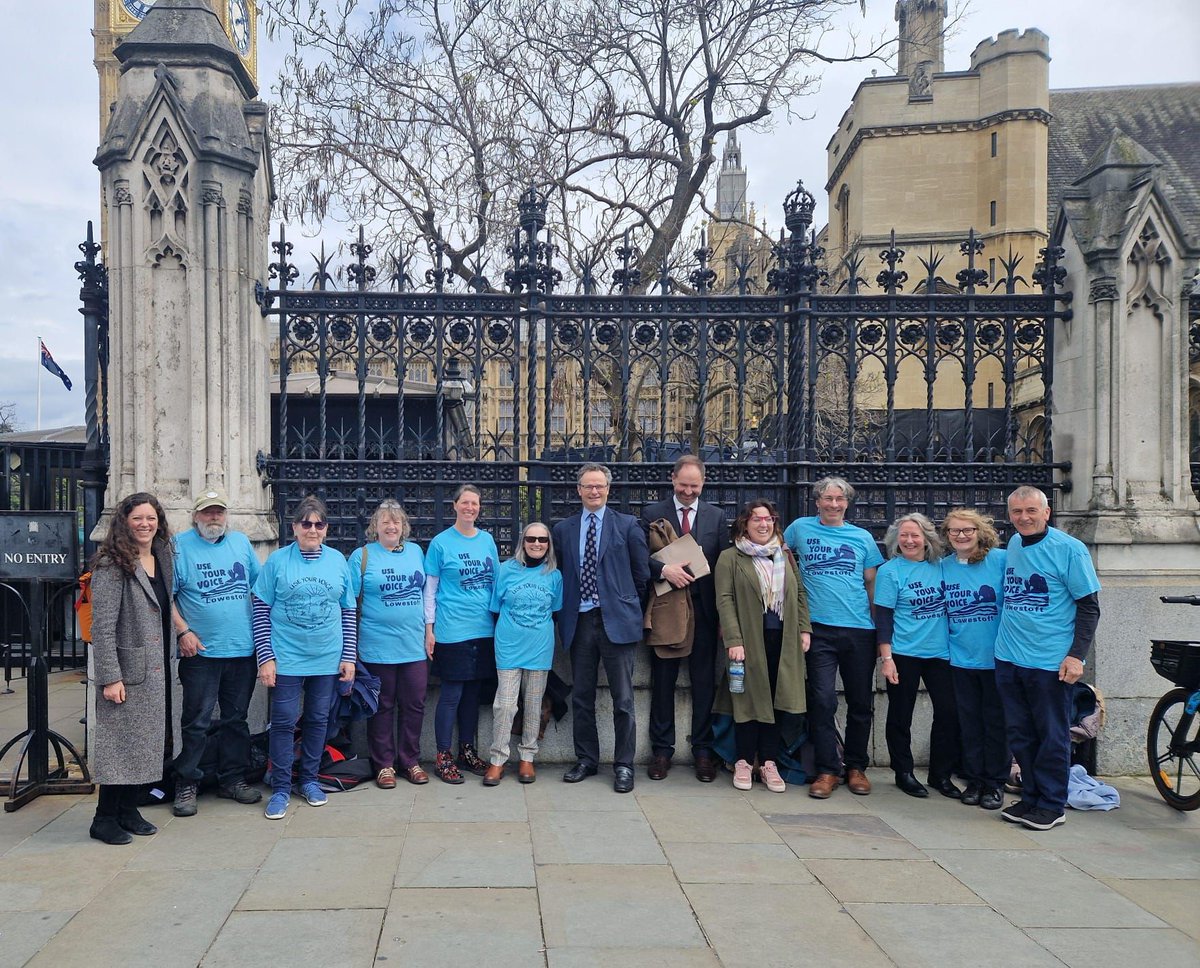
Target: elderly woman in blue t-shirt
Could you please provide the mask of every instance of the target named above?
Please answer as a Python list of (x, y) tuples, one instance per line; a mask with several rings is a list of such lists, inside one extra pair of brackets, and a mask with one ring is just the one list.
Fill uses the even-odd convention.
[(923, 679), (933, 707), (929, 760), (928, 783), (944, 796), (956, 799), (962, 794), (951, 778), (958, 764), (959, 744), (953, 680), (949, 659), (949, 637), (939, 561), (944, 548), (930, 519), (916, 512), (895, 520), (884, 539), (890, 559), (877, 572), (874, 598), (878, 648), (889, 699), (885, 733), (896, 784), (907, 795), (926, 798), (929, 791), (915, 778), (911, 739), (911, 724), (920, 683)]
[(295, 541), (269, 556), (253, 587), (253, 633), (260, 682), (271, 689), (269, 747), (272, 794), (264, 811), (267, 819), (283, 819), (289, 806), (294, 756), (294, 732), (303, 696), (299, 790), (310, 806), (321, 806), (328, 800), (317, 779), (335, 683), (354, 679), (356, 654), (355, 603), (345, 557), (324, 545), (328, 516), (325, 504), (312, 494), (299, 501), (292, 524)]

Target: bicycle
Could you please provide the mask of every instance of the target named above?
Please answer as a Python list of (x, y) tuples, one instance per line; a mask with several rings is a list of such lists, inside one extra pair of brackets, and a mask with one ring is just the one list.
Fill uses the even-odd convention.
[[(1150, 773), (1157, 790), (1167, 804), (1176, 810), (1189, 811), (1200, 808), (1200, 716), (1196, 715), (1200, 707), (1200, 641), (1152, 640), (1151, 662), (1156, 672), (1177, 686), (1161, 697), (1151, 714), (1147, 732), (1147, 753)], [(1163, 603), (1200, 605), (1200, 595), (1159, 597)]]

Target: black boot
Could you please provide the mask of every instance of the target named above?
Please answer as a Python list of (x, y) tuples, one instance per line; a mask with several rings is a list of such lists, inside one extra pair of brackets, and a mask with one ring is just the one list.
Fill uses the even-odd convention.
[(139, 836), (150, 836), (158, 833), (158, 828), (144, 818), (136, 808), (127, 808), (118, 816), (118, 823), (121, 828), (131, 834)]
[(96, 816), (93, 820), (89, 832), (89, 837), (111, 845), (125, 845), (131, 843), (133, 836), (123, 828), (115, 817)]

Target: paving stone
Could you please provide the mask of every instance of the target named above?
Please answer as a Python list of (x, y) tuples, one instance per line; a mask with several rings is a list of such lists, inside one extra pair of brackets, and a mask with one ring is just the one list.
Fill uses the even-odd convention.
[(639, 768), (637, 779), (637, 792), (641, 795), (681, 797), (719, 797), (739, 799), (743, 798), (745, 792), (734, 789), (732, 785), (732, 771), (719, 770), (716, 780), (706, 783), (696, 780), (691, 760), (688, 758), (683, 761), (677, 759), (667, 777), (660, 781), (653, 781), (646, 777), (644, 768)]
[(810, 859), (805, 864), (821, 883), (841, 902), (904, 902), (916, 904), (963, 904), (982, 903), (974, 893), (932, 861), (894, 860)]
[(663, 865), (666, 860), (652, 829), (641, 813), (602, 811), (592, 813), (540, 811), (530, 814), (529, 824), (536, 864)]
[(197, 965), (250, 881), (252, 870), (207, 871), (203, 877), (184, 871), (141, 871), (121, 873), (100, 895), (82, 910), (38, 952), (29, 964), (38, 968), (95, 968), (98, 963), (109, 965), (153, 965), (159, 968)]
[(934, 794), (924, 800), (913, 798), (896, 791), (897, 795), (878, 805), (875, 813), (913, 845), (923, 850), (936, 849), (1034, 849), (1037, 845), (1028, 835), (1028, 829), (1002, 820), (998, 811), (985, 811), (978, 807), (966, 807), (957, 801)]
[(529, 968), (543, 963), (544, 951), (539, 913), (538, 891), (530, 889), (397, 889), (392, 895), (380, 935), (377, 964), (394, 964), (424, 968), (461, 968), (465, 964), (484, 964), (488, 968)]
[(48, 911), (79, 910), (104, 890), (136, 854), (141, 844), (113, 846), (87, 840), (71, 846), (18, 854), (11, 852), (0, 861), (0, 911)]
[(740, 796), (763, 814), (809, 813), (822, 814), (868, 814), (872, 812), (870, 801), (874, 795), (863, 797), (852, 794), (842, 785), (828, 800), (818, 800), (808, 796), (809, 785), (789, 783), (784, 794), (772, 793), (756, 782), (750, 791), (740, 792)]
[(725, 968), (795, 968), (796, 964), (831, 965), (853, 965), (857, 968), (890, 967), (891, 963), (862, 929), (821, 885), (729, 885), (689, 884), (684, 888), (704, 931)]
[(201, 968), (242, 968), (257, 963), (273, 949), (269, 939), (286, 939), (285, 962), (318, 964), (323, 968), (368, 968), (375, 963), (376, 948), (385, 912), (381, 909), (323, 910), (317, 918), (311, 912), (289, 911), (233, 911), (201, 962)]
[(1200, 918), (1196, 915), (1200, 908), (1200, 882), (1171, 879), (1124, 879), (1104, 877), (1102, 881), (1144, 909), (1200, 941)]
[(439, 887), (452, 888), (475, 887), (535, 887), (530, 827), (523, 823), (416, 823), (409, 826), (395, 879), (395, 887)]
[(1060, 962), (1021, 931), (988, 907), (913, 903), (853, 903), (845, 905), (850, 914), (899, 968), (942, 968), (953, 965), (969, 965), (973, 968), (1061, 968)]
[(1021, 927), (1162, 927), (1163, 923), (1115, 891), (1051, 853), (1042, 851), (982, 850), (940, 850), (930, 852), (932, 857), (1004, 917)]
[(644, 813), (659, 840), (665, 842), (736, 843), (780, 843), (780, 837), (750, 804), (740, 799), (717, 797), (682, 797), (641, 795), (638, 799)]
[(614, 964), (625, 968), (720, 968), (721, 963), (712, 949), (691, 948), (678, 950), (652, 949), (581, 948), (550, 948), (545, 952), (549, 968), (613, 968)]
[(332, 796), (330, 804), (317, 810), (309, 809), (301, 802), (300, 808), (290, 812), (282, 833), (283, 837), (322, 837), (345, 831), (357, 836), (382, 837), (405, 837), (414, 804), (412, 796), (403, 791), (395, 803), (373, 803), (365, 801), (334, 806)]
[(540, 771), (536, 783), (523, 786), (528, 813), (549, 811), (560, 812), (617, 812), (640, 813), (637, 796), (615, 795), (611, 789), (611, 783), (600, 784), (598, 776), (574, 785), (561, 782), (562, 770), (557, 765), (545, 771)]
[(668, 866), (541, 865), (536, 869), (544, 935), (548, 948), (612, 948), (653, 949), (706, 948), (706, 943), (687, 899)]
[(815, 881), (807, 866), (797, 858), (790, 848), (782, 844), (663, 843), (663, 849), (680, 883), (722, 883), (811, 884)]
[(855, 813), (809, 813), (805, 814), (765, 814), (764, 818), (787, 845), (801, 858), (897, 858), (922, 859), (926, 856), (885, 822), (874, 816)]
[[(1068, 824), (1045, 832), (1030, 832), (1030, 839), (1092, 875), (1126, 878), (1159, 878), (1200, 879), (1200, 831), (1153, 828), (1132, 829), (1117, 823), (1111, 816), (1108, 823), (1102, 822), (1106, 815), (1087, 815), (1088, 823), (1077, 823), (1078, 815), (1069, 811)], [(1059, 833), (1066, 834), (1061, 838), (1054, 838)]]
[(387, 905), (403, 842), (400, 838), (338, 836), (323, 838), (283, 838), (274, 847), (238, 905), (238, 910), (318, 910), (328, 908), (382, 908)]
[[(1122, 777), (1105, 781), (1118, 785), (1122, 805), (1115, 811), (1108, 812), (1111, 816), (1116, 817), (1122, 826), (1134, 828), (1159, 827), (1176, 830), (1200, 830), (1200, 812), (1182, 812), (1169, 807), (1161, 797), (1149, 777)], [(1105, 816), (1102, 812), (1091, 815)]]
[(31, 958), (77, 913), (73, 910), (67, 911), (37, 911), (0, 913), (0, 962), (9, 965), (23, 965)]
[(278, 841), (283, 831), (282, 824), (269, 822), (264, 819), (260, 808), (249, 817), (240, 814), (254, 809), (248, 805), (240, 805), (241, 809), (234, 817), (227, 812), (217, 816), (211, 812), (191, 818), (178, 818), (161, 829), (157, 835), (146, 839), (144, 847), (129, 861), (127, 868), (133, 870), (203, 870), (259, 867)]
[(465, 773), (466, 783), (459, 785), (446, 784), (431, 774), (430, 783), (418, 789), (411, 817), (412, 822), (525, 822), (528, 818), (524, 793), (518, 782), (504, 783), (494, 788), (483, 788), (478, 777)]
[(1049, 929), (1029, 929), (1030, 936), (1071, 968), (1127, 968), (1131, 965), (1200, 965), (1200, 943), (1183, 933), (1172, 929), (1101, 929), (1069, 928)]

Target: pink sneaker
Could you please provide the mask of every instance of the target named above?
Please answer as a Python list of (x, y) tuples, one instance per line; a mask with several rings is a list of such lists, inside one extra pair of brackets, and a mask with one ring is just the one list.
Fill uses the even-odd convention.
[(735, 762), (733, 784), (734, 788), (739, 790), (748, 791), (752, 789), (752, 772), (750, 764), (745, 759), (741, 759)]
[(760, 766), (760, 778), (769, 791), (777, 793), (785, 792), (786, 788), (786, 784), (779, 773), (775, 762), (768, 760)]

